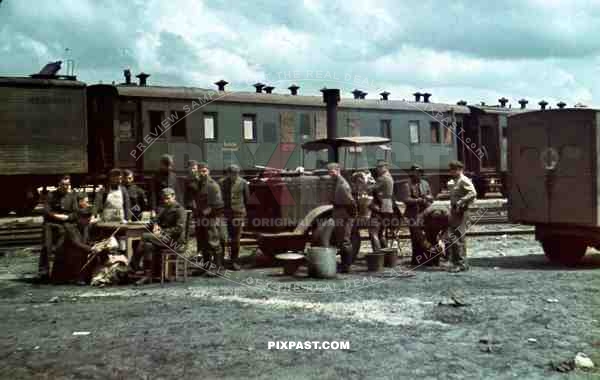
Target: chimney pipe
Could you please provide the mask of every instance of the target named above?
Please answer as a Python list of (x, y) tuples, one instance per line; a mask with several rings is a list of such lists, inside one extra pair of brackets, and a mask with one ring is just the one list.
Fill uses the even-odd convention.
[[(338, 103), (340, 100), (340, 89), (330, 89), (324, 88), (320, 90), (323, 94), (323, 100), (326, 104), (327, 114), (327, 139), (333, 139), (337, 137), (337, 111)], [(332, 149), (334, 150), (329, 152), (329, 160), (334, 162), (338, 162), (339, 156), (337, 149)]]
[(256, 89), (256, 93), (262, 93), (262, 90), (265, 85), (259, 82), (253, 85)]
[(558, 108), (560, 109), (564, 109), (566, 107), (566, 103), (565, 103), (561, 101), (562, 102), (557, 103)]
[(271, 94), (274, 88), (275, 90), (275, 87), (271, 86), (267, 86), (265, 87), (264, 88), (264, 89), (267, 94)]
[(457, 102), (457, 105), (461, 106), (465, 106), (467, 105), (467, 101), (461, 100)]
[(214, 83), (214, 84), (218, 86), (218, 91), (222, 92), (225, 91), (225, 87), (229, 82), (226, 81), (222, 79)]
[(352, 93), (354, 97), (354, 99), (360, 99), (360, 97), (362, 93), (362, 91), (357, 89), (356, 89), (352, 91)]
[(294, 84), (287, 88), (290, 90), (291, 94), (291, 95), (296, 96), (300, 87)]
[(361, 91), (360, 98), (360, 99), (364, 99), (366, 98), (366, 94), (367, 95), (369, 94), (366, 92)]
[(543, 100), (539, 102), (540, 108), (541, 110), (545, 110), (547, 105), (549, 105), (547, 104), (549, 103), (544, 100)]
[(389, 94), (390, 96), (390, 92), (384, 91), (380, 93), (381, 97), (381, 100), (385, 100), (386, 102), (388, 99)]
[(131, 85), (131, 71), (128, 69), (126, 69), (123, 71), (125, 79), (125, 84), (127, 85)]
[(526, 99), (522, 99), (517, 102), (519, 103), (521, 107), (520, 107), (521, 109), (525, 109), (527, 104), (528, 104), (528, 101)]
[(428, 93), (424, 93), (422, 94), (423, 98), (423, 102), (425, 103), (429, 103), (429, 98), (430, 98), (432, 94)]
[(480, 102), (481, 106), (486, 106), (486, 103), (483, 101)]
[(416, 92), (413, 94), (415, 98), (415, 102), (420, 102), (420, 99), (422, 94), (420, 92)]
[(146, 86), (147, 84), (147, 78), (151, 75), (142, 72), (136, 76), (139, 80), (139, 86)]
[(497, 100), (499, 101), (501, 107), (504, 108), (505, 108), (508, 101), (509, 100), (504, 97), (501, 98)]

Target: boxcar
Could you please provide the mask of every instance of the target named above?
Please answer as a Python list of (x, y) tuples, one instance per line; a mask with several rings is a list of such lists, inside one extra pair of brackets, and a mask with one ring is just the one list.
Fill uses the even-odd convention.
[(572, 265), (582, 258), (590, 245), (600, 249), (600, 178), (599, 174), (600, 144), (600, 112), (592, 109), (565, 109), (530, 112), (510, 117), (508, 123), (509, 152), (508, 159), (510, 177), (509, 216), (511, 221), (520, 223), (536, 225), (536, 237), (541, 243), (545, 253), (550, 260)]

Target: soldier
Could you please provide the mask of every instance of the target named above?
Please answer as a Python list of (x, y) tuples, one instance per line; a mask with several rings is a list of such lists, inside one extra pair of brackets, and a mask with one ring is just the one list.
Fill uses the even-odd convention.
[(193, 209), (193, 203), (194, 197), (198, 190), (200, 181), (200, 178), (198, 170), (198, 162), (195, 160), (188, 160), (189, 175), (185, 178), (184, 200), (184, 204), (186, 209)]
[(75, 220), (78, 207), (76, 198), (71, 191), (70, 175), (64, 175), (61, 179), (58, 188), (55, 192), (49, 194), (45, 205), (44, 214), (43, 237), (43, 246), (39, 258), (39, 277), (41, 281), (47, 281), (49, 278), (49, 255), (53, 254), (63, 244), (65, 231), (64, 224)]
[(177, 179), (175, 171), (175, 166), (173, 156), (166, 154), (161, 156), (159, 171), (153, 178), (152, 182), (151, 191), (152, 210), (156, 211), (158, 207), (162, 189), (166, 188), (170, 188), (174, 190), (176, 195), (176, 198), (180, 200), (184, 200)]
[(371, 220), (371, 224), (369, 228), (369, 233), (373, 252), (377, 252), (381, 250), (382, 244), (385, 245), (384, 236), (385, 229), (391, 221), (393, 214), (393, 179), (389, 171), (387, 162), (383, 160), (379, 160), (376, 167), (378, 176), (373, 191), (373, 201), (372, 206), (373, 214)]
[(421, 256), (422, 252), (422, 215), (423, 211), (433, 203), (433, 198), (429, 184), (426, 180), (422, 179), (422, 169), (419, 165), (413, 164), (409, 171), (410, 181), (402, 183), (400, 188), (401, 200), (406, 206), (405, 215), (408, 219), (411, 240), (412, 256), (411, 265), (416, 265), (420, 264), (417, 258)]
[(134, 183), (134, 173), (130, 170), (126, 169), (123, 171), (124, 177), (124, 185), (127, 190), (129, 197), (129, 204), (130, 202), (132, 221), (138, 221), (142, 219), (142, 214), (147, 208), (148, 201), (146, 195), (145, 191)]
[(465, 237), (466, 231), (466, 222), (468, 218), (468, 206), (475, 200), (477, 193), (471, 180), (463, 174), (464, 165), (459, 161), (451, 161), (449, 164), (450, 174), (453, 178), (448, 183), (450, 195), (450, 204), (449, 233), (450, 245), (448, 249), (449, 253), (449, 257), (451, 265), (449, 269), (452, 272), (458, 272), (468, 270), (466, 255), (466, 241)]
[(129, 195), (126, 188), (121, 185), (122, 178), (122, 174), (121, 170), (116, 168), (109, 171), (108, 177), (109, 181), (105, 188), (99, 190), (96, 194), (94, 202), (94, 215), (98, 215), (104, 221), (112, 221), (117, 222), (126, 221), (131, 219), (130, 212), (131, 212)]
[(152, 233), (143, 233), (142, 238), (143, 244), (140, 244), (130, 264), (132, 270), (136, 270), (139, 266), (140, 259), (144, 256), (144, 267), (145, 277), (138, 281), (138, 285), (150, 281), (157, 264), (160, 264), (161, 260), (155, 260), (157, 253), (162, 249), (168, 249), (177, 252), (181, 252), (185, 250), (184, 244), (185, 228), (185, 209), (177, 202), (174, 189), (166, 188), (161, 191), (162, 205), (160, 211), (152, 223)]
[(240, 170), (239, 166), (232, 164), (228, 169), (228, 176), (224, 177), (220, 183), (222, 191), (224, 203), (224, 214), (227, 225), (227, 234), (229, 238), (231, 253), (231, 268), (236, 271), (240, 269), (238, 261), (240, 246), (240, 241), (246, 216), (246, 207), (249, 197), (249, 189), (248, 182), (239, 176)]
[(221, 244), (222, 234), (221, 228), (222, 224), (223, 201), (220, 187), (218, 183), (210, 177), (210, 171), (206, 162), (202, 162), (198, 164), (198, 171), (197, 190), (192, 195), (191, 207), (195, 218), (197, 247), (198, 253), (202, 255), (202, 260), (206, 274), (210, 275), (214, 274), (209, 271), (212, 263), (216, 266), (217, 270), (221, 269), (223, 265), (223, 252)]
[(330, 201), (333, 205), (333, 209), (334, 231), (336, 243), (342, 259), (342, 264), (341, 269), (342, 273), (349, 273), (353, 258), (352, 245), (351, 240), (354, 221), (357, 211), (357, 205), (353, 197), (351, 188), (347, 181), (341, 176), (339, 163), (330, 163), (327, 165), (328, 173), (334, 182), (333, 192), (330, 196)]

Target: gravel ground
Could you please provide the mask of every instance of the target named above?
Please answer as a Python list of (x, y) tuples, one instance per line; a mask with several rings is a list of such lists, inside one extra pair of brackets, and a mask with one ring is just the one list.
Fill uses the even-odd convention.
[[(459, 275), (431, 269), (417, 269), (414, 276), (369, 275), (362, 264), (357, 266), (356, 273), (325, 281), (306, 279), (304, 270), (295, 278), (280, 275), (281, 269), (259, 269), (225, 273), (225, 278), (208, 279), (195, 277), (186, 283), (102, 288), (35, 285), (28, 280), (35, 268), (36, 256), (30, 251), (9, 252), (0, 258), (0, 378), (81, 379), (193, 379), (233, 378), (285, 379), (392, 378), (495, 379), (600, 378), (600, 371), (577, 369), (563, 375), (549, 365), (571, 359), (582, 351), (600, 366), (600, 254), (591, 250), (579, 268), (567, 269), (549, 264), (531, 235), (469, 239), (471, 271)], [(350, 350), (268, 350), (268, 341), (349, 341)], [(452, 295), (468, 305), (453, 307)], [(72, 335), (76, 332), (90, 332), (86, 335)]]

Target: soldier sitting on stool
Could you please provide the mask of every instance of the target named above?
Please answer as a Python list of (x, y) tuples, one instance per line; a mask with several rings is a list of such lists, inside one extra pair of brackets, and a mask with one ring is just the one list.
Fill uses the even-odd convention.
[(163, 205), (152, 224), (152, 232), (142, 234), (142, 241), (132, 259), (130, 265), (133, 271), (139, 267), (140, 258), (144, 257), (144, 267), (145, 277), (138, 281), (138, 285), (150, 281), (162, 260), (157, 259), (156, 255), (161, 249), (166, 249), (176, 252), (181, 252), (185, 250), (184, 241), (185, 220), (186, 216), (185, 209), (177, 202), (174, 189), (169, 188), (164, 188), (161, 192)]

